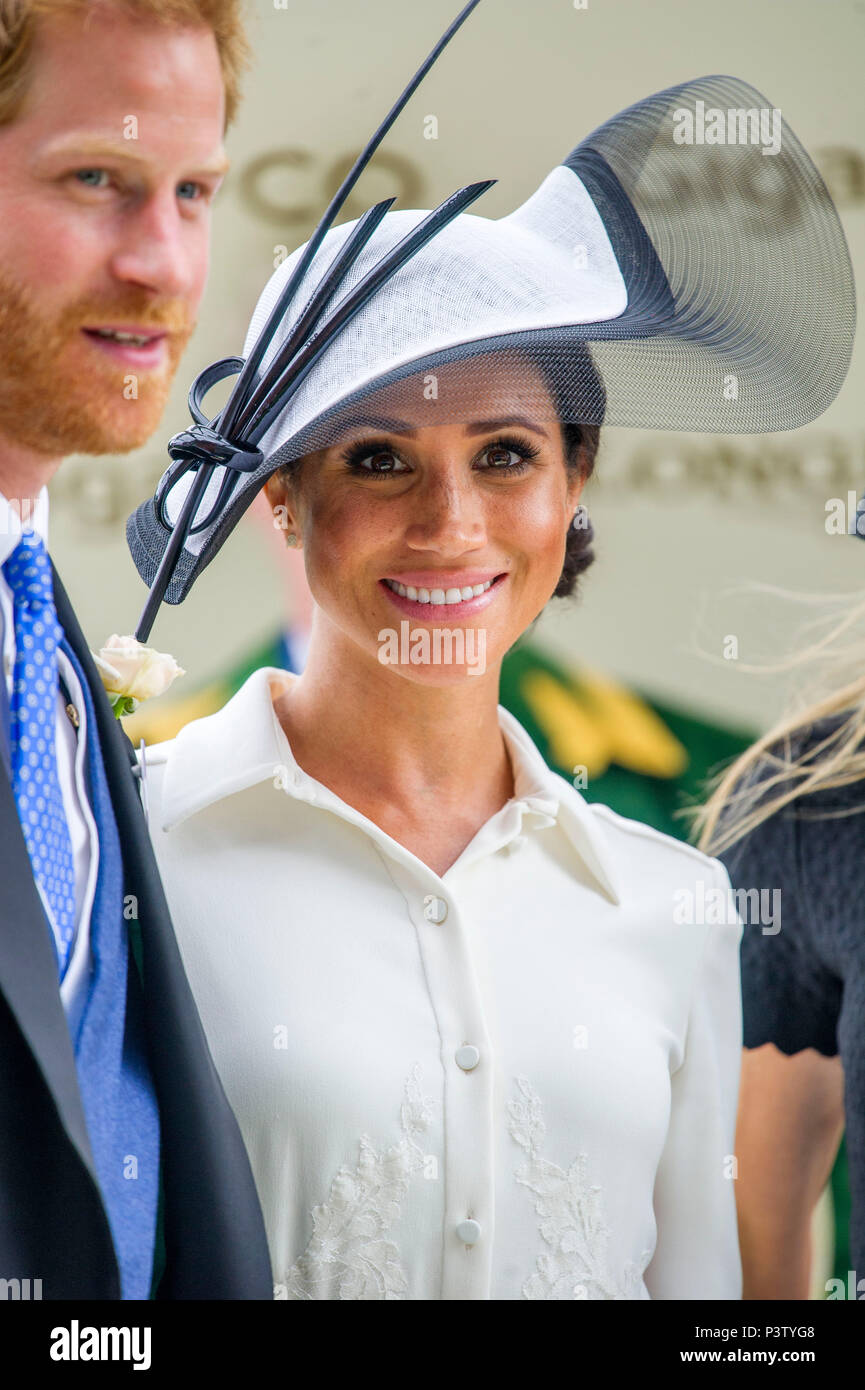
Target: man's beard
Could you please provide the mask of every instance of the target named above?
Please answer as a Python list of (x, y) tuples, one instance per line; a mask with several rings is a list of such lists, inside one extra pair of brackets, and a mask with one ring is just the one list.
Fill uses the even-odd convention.
[[(155, 311), (152, 295), (131, 287), (109, 304), (91, 296), (52, 314), (40, 309), (31, 287), (13, 281), (0, 271), (0, 434), (48, 458), (73, 454), (127, 453), (148, 441), (160, 423), (177, 365), (195, 325), (182, 301), (174, 300)], [(158, 368), (143, 368), (113, 360), (109, 354), (88, 343), (81, 326), (126, 322), (169, 333), (163, 345), (164, 362)]]

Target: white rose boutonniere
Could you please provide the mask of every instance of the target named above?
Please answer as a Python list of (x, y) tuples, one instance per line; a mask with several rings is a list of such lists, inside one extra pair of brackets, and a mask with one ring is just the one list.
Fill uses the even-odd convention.
[(161, 653), (139, 642), (133, 636), (119, 636), (115, 634), (110, 637), (99, 653), (92, 653), (104, 687), (110, 698), (115, 716), (119, 718), (133, 712), (141, 701), (163, 694), (178, 676), (186, 674), (171, 655)]

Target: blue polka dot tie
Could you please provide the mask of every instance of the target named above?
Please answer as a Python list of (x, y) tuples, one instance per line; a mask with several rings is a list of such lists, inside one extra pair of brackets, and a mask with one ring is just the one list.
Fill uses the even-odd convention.
[(13, 597), (16, 652), (10, 713), (10, 733), (14, 795), (33, 870), (50, 907), (61, 980), (65, 973), (75, 933), (75, 881), (74, 858), (57, 769), (55, 736), (58, 683), (58, 645), (63, 635), (54, 607), (51, 565), (41, 539), (33, 532), (26, 532), (2, 568)]

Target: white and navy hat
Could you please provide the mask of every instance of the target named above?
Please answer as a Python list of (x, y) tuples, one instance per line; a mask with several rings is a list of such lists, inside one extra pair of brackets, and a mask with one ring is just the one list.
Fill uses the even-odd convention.
[[(494, 367), (496, 354), (521, 354), (536, 364), (536, 398), (527, 402), (544, 419), (673, 430), (749, 433), (794, 429), (817, 418), (835, 398), (850, 365), (855, 321), (855, 293), (849, 254), (837, 213), (818, 171), (778, 110), (745, 81), (718, 75), (693, 79), (648, 97), (613, 116), (578, 144), (518, 209), (497, 220), (464, 211), (490, 184), (471, 185), (431, 213), (380, 204), (356, 221), (332, 228), (333, 216), (269, 278), (252, 316), (242, 356), (213, 364), (196, 381), (189, 397), (195, 425), (170, 441), (171, 464), (156, 492), (130, 516), (126, 532), (136, 567), (153, 592), (138, 630), (145, 640), (160, 600), (181, 603), (269, 476), (284, 464), (331, 444), (365, 399), (406, 378), (481, 355)], [(459, 373), (451, 373), (435, 414), (442, 423), (477, 413), (477, 374), (460, 394)], [(208, 423), (200, 402), (211, 385), (228, 374), (239, 374), (230, 402)]]

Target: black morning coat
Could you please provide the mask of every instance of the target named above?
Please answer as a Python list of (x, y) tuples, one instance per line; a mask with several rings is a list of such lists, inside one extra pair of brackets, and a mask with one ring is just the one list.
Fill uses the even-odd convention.
[[(134, 970), (140, 942), (149, 1059), (161, 1116), (161, 1208), (156, 1261), (156, 1299), (273, 1299), (273, 1283), (264, 1225), (244, 1144), (215, 1069), (184, 970), (151, 846), (135, 775), (135, 752), (113, 713), (67, 595), (54, 570), (54, 594), (59, 620), (88, 682), (124, 857), (125, 893), (137, 896), (139, 933), (131, 922), (129, 969)], [(120, 1299), (120, 1278), (107, 1217), (98, 1186), (77, 1079), (73, 1049), (59, 993), (56, 964), (11, 787), (7, 758), (0, 754), (0, 1280), (41, 1280), (42, 1299)]]

